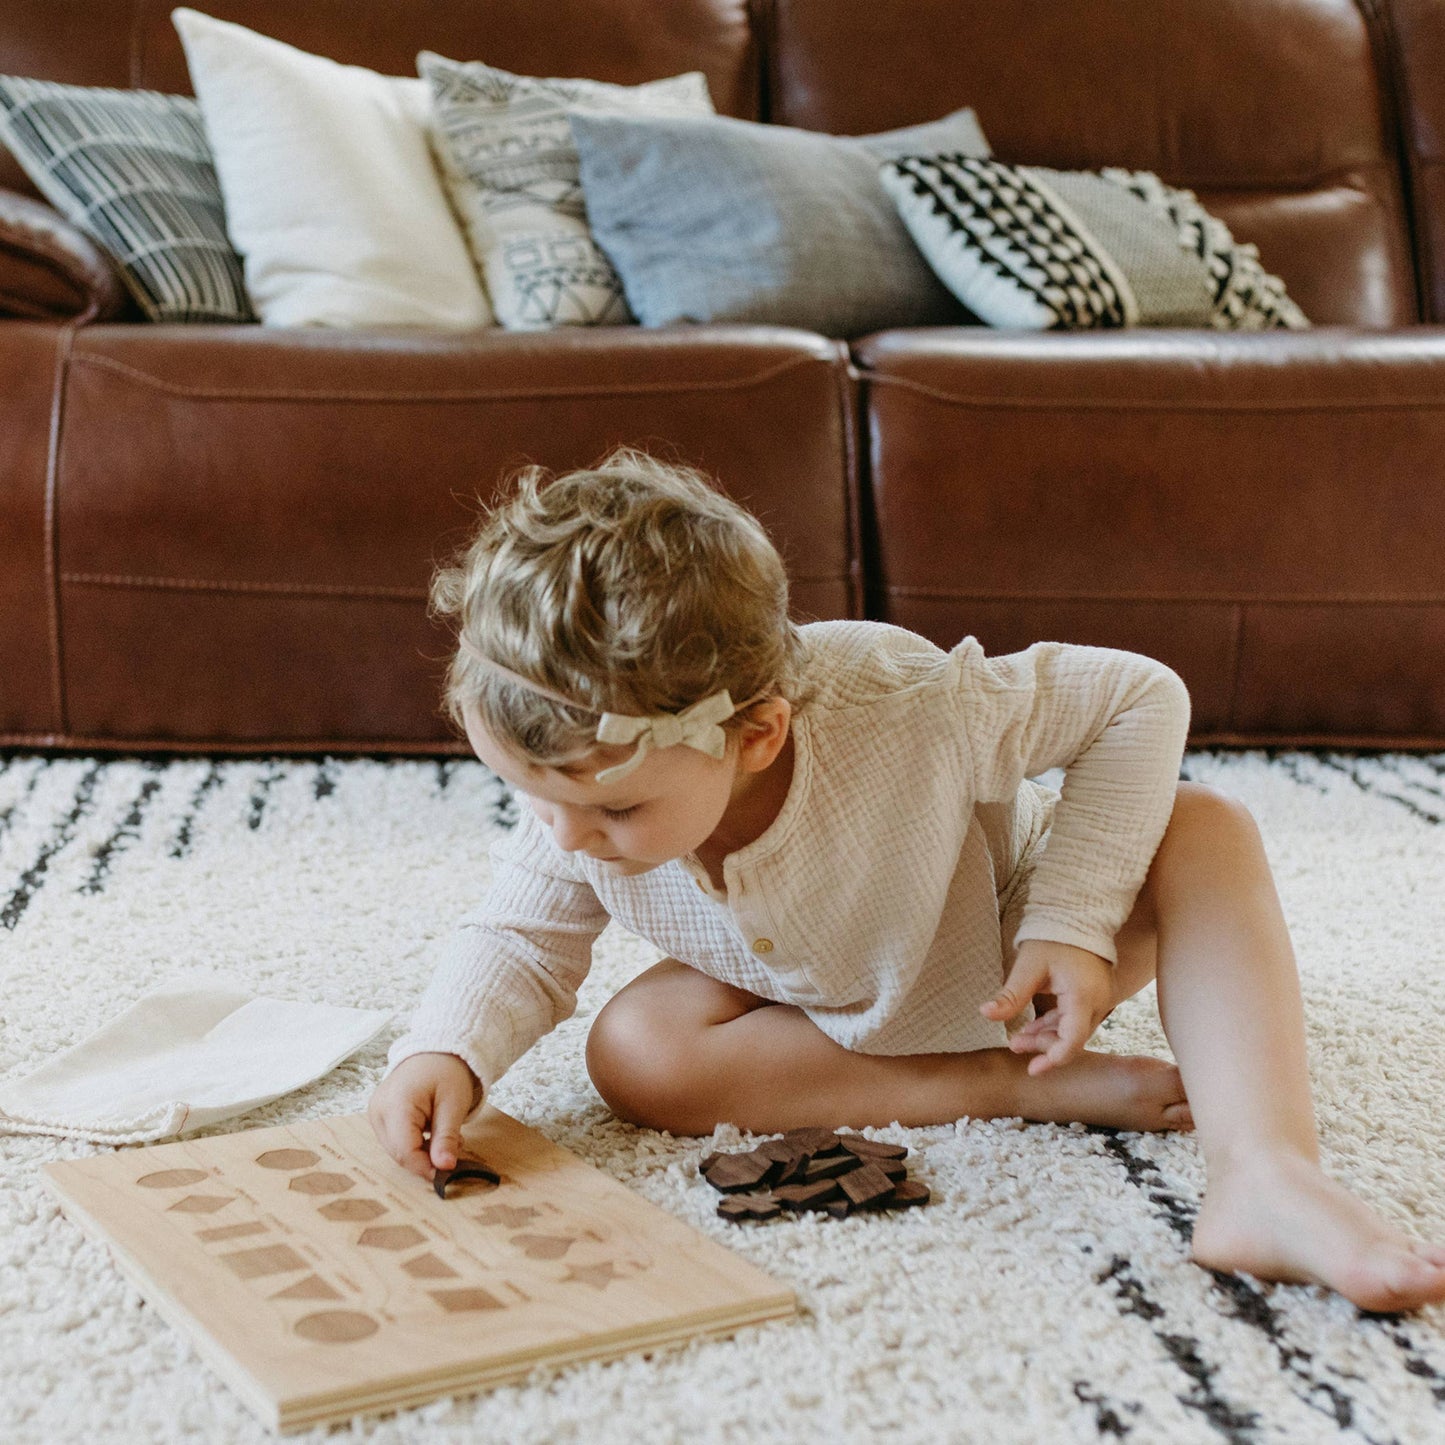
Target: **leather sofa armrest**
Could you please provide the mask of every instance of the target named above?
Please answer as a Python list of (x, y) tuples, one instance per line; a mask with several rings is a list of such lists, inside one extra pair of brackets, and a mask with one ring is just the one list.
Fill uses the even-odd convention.
[(0, 188), (0, 316), (26, 319), (65, 320), (80, 324), (117, 319), (131, 313), (132, 304), (117, 269), (97, 244), (45, 203)]

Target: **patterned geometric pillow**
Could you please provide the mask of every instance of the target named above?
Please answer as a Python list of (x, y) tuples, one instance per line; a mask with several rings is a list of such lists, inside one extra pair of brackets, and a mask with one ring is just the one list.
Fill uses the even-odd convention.
[(1167, 186), (1151, 173), (1112, 168), (1096, 172), (1066, 172), (952, 155), (906, 157), (883, 165), (880, 177), (920, 250), (945, 284), (978, 318), (993, 326), (1044, 330), (1152, 326), (1208, 327), (1227, 330), (1302, 329), (1310, 325), (1279, 279), (1263, 270), (1254, 245), (1236, 243), (1225, 225), (1203, 209), (1191, 192)]
[(222, 198), (198, 106), (192, 99), (149, 92), (80, 87), (14, 77), (0, 77), (0, 136), (44, 196), (76, 227), (86, 232), (111, 256), (147, 317), (156, 322), (239, 322), (255, 320), (244, 286), (241, 262), (227, 236)]
[(601, 113), (641, 115), (712, 115), (713, 110), (704, 75), (696, 71), (631, 87), (583, 79), (542, 79), (520, 76), (477, 62), (460, 63), (423, 51), (418, 57), (418, 70), (431, 87), (443, 178), (486, 283), (497, 321), (507, 329), (538, 330), (560, 325), (620, 324), (632, 321), (620, 279), (588, 230), (577, 155), (567, 117), (573, 107)]

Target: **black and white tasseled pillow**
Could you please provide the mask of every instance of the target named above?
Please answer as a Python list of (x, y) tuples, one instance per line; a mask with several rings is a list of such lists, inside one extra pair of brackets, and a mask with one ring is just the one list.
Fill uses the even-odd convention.
[(955, 155), (903, 157), (883, 164), (880, 175), (914, 241), (940, 278), (972, 312), (989, 325), (1037, 330), (1159, 326), (1209, 327), (1228, 330), (1301, 329), (1310, 325), (1279, 279), (1263, 269), (1254, 245), (1236, 242), (1222, 222), (1207, 212), (1191, 192), (1168, 186), (1151, 173), (1120, 169), (1068, 172)]
[(242, 263), (227, 235), (222, 196), (199, 109), (191, 98), (150, 92), (84, 87), (0, 75), (0, 137), (48, 201), (110, 254), (148, 319), (160, 322), (241, 322), (256, 320), (244, 286)]

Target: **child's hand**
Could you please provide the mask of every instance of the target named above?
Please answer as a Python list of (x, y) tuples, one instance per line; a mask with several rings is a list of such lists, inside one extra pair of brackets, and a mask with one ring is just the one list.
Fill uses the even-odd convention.
[(1020, 944), (1014, 965), (1001, 991), (979, 1010), (986, 1017), (1003, 1023), (1015, 1017), (1038, 994), (1053, 994), (1055, 1006), (1020, 1030), (1008, 1042), (1012, 1052), (1037, 1054), (1027, 1067), (1030, 1075), (1039, 1075), (1068, 1061), (1078, 1053), (1114, 1004), (1113, 965), (1090, 951), (1063, 943), (1031, 939)]
[(455, 1168), (461, 1143), (460, 1127), (482, 1097), (482, 1087), (469, 1067), (458, 1055), (431, 1052), (415, 1054), (405, 1059), (379, 1084), (368, 1105), (368, 1116), (381, 1145), (403, 1167), (430, 1181), (437, 1170)]

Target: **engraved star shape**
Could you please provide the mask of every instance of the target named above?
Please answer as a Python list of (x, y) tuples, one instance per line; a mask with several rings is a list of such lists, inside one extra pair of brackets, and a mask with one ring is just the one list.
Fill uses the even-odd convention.
[(610, 1261), (594, 1265), (569, 1267), (563, 1282), (581, 1282), (599, 1290), (603, 1289), (617, 1276), (615, 1266)]

